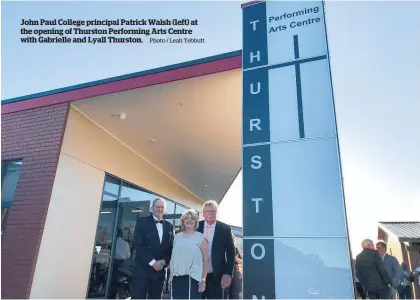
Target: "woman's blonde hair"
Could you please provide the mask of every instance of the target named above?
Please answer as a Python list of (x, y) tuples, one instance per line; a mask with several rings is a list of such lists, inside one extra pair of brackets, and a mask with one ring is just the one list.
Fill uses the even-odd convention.
[(180, 219), (181, 225), (181, 230), (184, 231), (185, 229), (184, 222), (186, 218), (190, 215), (191, 217), (195, 222), (194, 230), (197, 230), (199, 225), (199, 218), (198, 214), (195, 210), (191, 209), (187, 209), (182, 215)]

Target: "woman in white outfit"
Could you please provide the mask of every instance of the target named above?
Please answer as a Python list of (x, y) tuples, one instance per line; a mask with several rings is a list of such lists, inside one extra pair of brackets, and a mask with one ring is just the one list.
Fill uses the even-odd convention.
[(208, 250), (208, 243), (203, 234), (196, 231), (199, 224), (198, 214), (194, 210), (190, 209), (181, 214), (181, 232), (176, 235), (174, 239), (172, 254), (170, 264), (170, 275), (171, 295), (172, 299), (201, 299), (201, 294), (205, 289), (205, 281), (209, 265)]

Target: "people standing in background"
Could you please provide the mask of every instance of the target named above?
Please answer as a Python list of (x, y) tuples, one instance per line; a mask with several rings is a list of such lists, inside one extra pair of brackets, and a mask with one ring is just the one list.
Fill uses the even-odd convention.
[(136, 253), (135, 258), (135, 265), (134, 274), (132, 282), (132, 299), (161, 299), (162, 295), (163, 286), (165, 278), (165, 272), (164, 268), (168, 265), (171, 257), (173, 242), (173, 225), (162, 218), (166, 209), (166, 204), (165, 200), (161, 198), (156, 198), (152, 204), (152, 214), (148, 217), (137, 219), (136, 226), (134, 234), (133, 245)]
[(363, 287), (360, 282), (356, 274), (355, 264), (355, 260), (352, 260), (353, 277), (354, 279), (356, 291), (356, 298), (366, 299), (366, 296)]
[(413, 275), (417, 285), (420, 286), (420, 261), (419, 259), (418, 267), (414, 270)]
[(388, 274), (392, 281), (390, 292), (388, 299), (396, 299), (396, 289), (399, 281), (403, 279), (404, 273), (398, 261), (394, 256), (387, 254), (387, 244), (383, 241), (378, 241), (376, 244), (376, 249), (379, 253), (382, 260), (385, 268)]
[(118, 227), (117, 234), (117, 241), (116, 239), (114, 258), (112, 268), (112, 282), (110, 290), (110, 299), (115, 299), (117, 291), (117, 286), (119, 278), (118, 273), (119, 275), (119, 269), (123, 262), (131, 257), (130, 247), (127, 241), (123, 240), (123, 234), (122, 230)]
[(401, 264), (401, 269), (402, 267), (404, 273), (404, 277), (403, 279), (399, 281), (397, 288), (399, 299), (411, 299), (412, 295), (411, 284), (414, 280), (414, 277), (412, 272), (410, 272), (407, 263), (403, 262)]
[(217, 220), (217, 214), (218, 206), (217, 202), (211, 200), (205, 202), (203, 206), (203, 213), (205, 220), (200, 221), (198, 231), (203, 233), (209, 244), (209, 269), (206, 281), (206, 288), (202, 296), (203, 299), (222, 299), (222, 289), (230, 287), (235, 260), (235, 249), (232, 237), (232, 232), (230, 226)]
[(171, 270), (169, 282), (172, 299), (201, 299), (201, 293), (205, 291), (207, 274), (209, 263), (208, 243), (203, 234), (196, 231), (199, 223), (199, 218), (197, 213), (192, 208), (183, 213), (180, 220), (181, 226), (181, 232), (175, 235), (170, 265)]
[[(224, 299), (240, 299), (240, 294), (242, 290), (242, 277), (239, 268), (240, 265), (242, 265), (242, 257), (240, 253), (238, 248), (235, 246), (235, 261), (234, 266), (231, 283), (229, 287), (225, 288), (223, 292)], [(236, 239), (234, 235), (232, 235), (234, 246), (236, 243)]]
[(355, 267), (356, 271), (356, 275), (360, 281), (369, 299), (388, 299), (390, 294), (390, 290), (389, 285), (393, 283), (384, 267), (383, 263), (379, 254), (374, 248), (373, 241), (369, 239), (365, 239), (362, 243), (363, 250), (356, 258), (356, 262)]

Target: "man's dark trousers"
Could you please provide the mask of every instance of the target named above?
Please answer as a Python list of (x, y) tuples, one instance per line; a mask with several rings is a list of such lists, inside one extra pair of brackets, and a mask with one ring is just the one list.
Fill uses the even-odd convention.
[(162, 299), (162, 291), (165, 278), (164, 271), (160, 271), (159, 277), (155, 278), (148, 278), (139, 272), (134, 272), (136, 273), (133, 279), (136, 283), (132, 285), (133, 290), (132, 291), (132, 299)]
[(380, 290), (369, 291), (367, 294), (369, 299), (387, 299), (389, 298), (390, 290), (389, 288), (385, 288)]

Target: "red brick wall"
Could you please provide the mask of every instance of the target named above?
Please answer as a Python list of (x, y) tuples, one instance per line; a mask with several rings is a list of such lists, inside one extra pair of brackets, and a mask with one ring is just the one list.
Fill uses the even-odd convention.
[[(45, 221), (47, 213), (56, 170), (69, 107), (68, 103), (54, 105), (1, 115), (1, 141), (2, 151), (1, 155), (2, 161), (6, 160), (22, 158), (23, 162), (12, 206), (9, 211), (2, 235), (2, 251), (1, 256), (2, 267), (1, 294), (2, 298), (29, 298), (31, 286)], [(53, 271), (55, 266), (51, 266)]]

